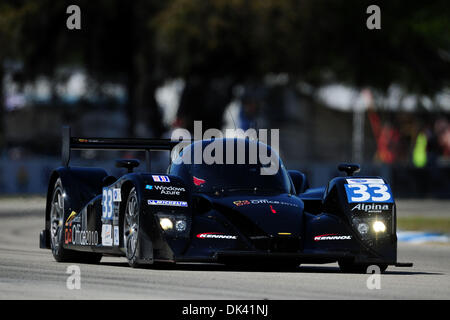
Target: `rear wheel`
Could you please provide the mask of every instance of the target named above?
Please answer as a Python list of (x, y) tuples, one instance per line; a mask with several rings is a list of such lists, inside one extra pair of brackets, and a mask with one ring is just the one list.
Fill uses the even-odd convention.
[(388, 266), (389, 265), (383, 264), (361, 264), (345, 261), (339, 261), (338, 263), (341, 271), (345, 273), (367, 273), (367, 269), (372, 265), (376, 266), (380, 269), (380, 273), (384, 273)]
[(123, 232), (124, 246), (128, 262), (131, 267), (138, 267), (138, 256), (139, 234), (139, 204), (136, 190), (133, 186), (128, 196), (126, 205), (125, 210), (123, 222)]
[(64, 233), (64, 200), (65, 194), (60, 177), (58, 178), (55, 183), (52, 194), (50, 213), (50, 232), (51, 248), (54, 259), (59, 262), (66, 262), (70, 261), (88, 263), (98, 263), (101, 259), (102, 255), (98, 253), (79, 252), (63, 248), (65, 234)]

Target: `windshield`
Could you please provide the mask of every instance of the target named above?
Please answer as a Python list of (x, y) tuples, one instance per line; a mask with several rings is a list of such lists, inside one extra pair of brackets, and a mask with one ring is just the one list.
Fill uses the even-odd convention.
[[(236, 161), (232, 164), (207, 164), (203, 163), (199, 164), (184, 164), (173, 165), (170, 170), (171, 174), (182, 176), (185, 181), (191, 181), (191, 188), (196, 192), (208, 193), (227, 192), (240, 192), (245, 191), (254, 192), (261, 191), (285, 193), (289, 193), (291, 189), (291, 183), (287, 172), (278, 156), (272, 158), (272, 162), (267, 164), (262, 164), (258, 159), (255, 164), (248, 163), (249, 161), (239, 165)], [(269, 167), (273, 166), (273, 161), (277, 162), (277, 170), (275, 174), (267, 174)], [(246, 154), (248, 154), (248, 149), (245, 150)]]
[(270, 191), (289, 192), (290, 186), (289, 180), (283, 173), (281, 168), (278, 174), (272, 175), (260, 175), (261, 165), (226, 165), (222, 164), (204, 165), (193, 165), (192, 167), (192, 181), (196, 190), (200, 192), (204, 192), (227, 191), (231, 192), (236, 191), (259, 191), (257, 190)]

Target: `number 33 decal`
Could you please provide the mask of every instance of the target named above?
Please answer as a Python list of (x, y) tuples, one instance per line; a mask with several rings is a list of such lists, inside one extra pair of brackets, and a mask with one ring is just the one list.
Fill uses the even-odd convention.
[(393, 202), (391, 191), (388, 185), (384, 184), (346, 184), (345, 186), (347, 197), (349, 202)]
[(103, 189), (102, 200), (102, 218), (107, 219), (112, 219), (113, 217), (113, 192), (111, 189), (105, 188)]

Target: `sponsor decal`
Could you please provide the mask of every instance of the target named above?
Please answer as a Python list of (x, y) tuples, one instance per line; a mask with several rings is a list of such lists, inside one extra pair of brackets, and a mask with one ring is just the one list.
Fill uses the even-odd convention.
[(273, 205), (269, 205), (270, 209), (272, 213), (277, 213), (277, 211), (271, 206)]
[(187, 207), (188, 207), (188, 205), (186, 201), (182, 201), (166, 200), (148, 200), (148, 205), (153, 205), (168, 206)]
[(77, 213), (74, 211), (72, 211), (65, 223), (64, 236), (64, 240), (65, 244), (68, 244), (72, 242), (72, 226), (73, 220), (75, 217)]
[(119, 228), (118, 226), (114, 226), (114, 237), (113, 235), (114, 241), (114, 246), (119, 246)]
[(112, 220), (113, 218), (114, 212), (114, 200), (113, 189), (107, 188), (103, 188), (102, 199), (102, 218), (108, 220)]
[(233, 204), (235, 204), (237, 206), (241, 206), (250, 204), (251, 203), (247, 200), (237, 200), (239, 201), (234, 201)]
[(146, 185), (145, 189), (150, 190), (154, 189), (153, 188), (153, 186), (151, 185)]
[(197, 186), (199, 186), (205, 183), (206, 181), (206, 180), (198, 178), (197, 177), (193, 176), (193, 183)]
[(65, 244), (73, 243), (72, 242), (72, 229), (70, 228), (71, 224), (70, 225), (70, 226), (65, 228), (65, 233), (64, 231), (65, 239)]
[(65, 223), (65, 226), (68, 226), (70, 222), (74, 219), (77, 213), (74, 211), (73, 210), (67, 219)]
[(262, 199), (258, 199), (260, 200), (251, 200), (249, 201), (253, 204), (264, 204), (281, 205), (290, 206), (294, 207), (298, 207), (298, 205), (296, 204), (282, 201), (274, 200)]
[[(282, 205), (289, 206), (298, 207), (298, 205), (294, 203), (292, 203), (281, 201), (276, 200), (260, 199), (255, 199), (251, 200), (238, 200), (233, 202), (236, 206), (240, 206), (253, 204), (255, 205), (259, 204), (278, 205)], [(275, 212), (271, 211), (274, 213), (277, 213)], [(273, 209), (273, 207), (270, 208)]]
[(98, 232), (96, 231), (81, 231), (80, 228), (79, 224), (77, 224), (72, 227), (71, 233), (72, 237), (71, 241), (73, 245), (79, 245), (91, 245), (90, 246), (99, 244), (98, 243)]
[(350, 184), (385, 184), (385, 183), (383, 179), (375, 178), (363, 179), (365, 178), (353, 178), (349, 179), (346, 179), (347, 183)]
[(170, 182), (170, 180), (168, 176), (158, 175), (152, 175), (153, 181), (156, 182), (166, 182), (164, 183)]
[(385, 184), (369, 184), (354, 183), (350, 184), (346, 184), (344, 185), (346, 192), (347, 198), (349, 203), (359, 202), (363, 203), (374, 202), (381, 202), (392, 203), (393, 199), (391, 191), (389, 186)]
[(231, 235), (227, 235), (222, 233), (214, 232), (208, 232), (206, 233), (201, 233), (196, 235), (197, 238), (204, 239), (233, 239), (233, 240), (237, 239), (237, 236)]
[(370, 213), (381, 213), (382, 211), (386, 211), (390, 210), (390, 206), (387, 204), (377, 204), (373, 203), (369, 204), (359, 203), (352, 208), (351, 211), (358, 210), (358, 211), (362, 211)]
[(103, 224), (102, 227), (102, 245), (105, 246), (112, 246), (112, 226), (109, 224)]
[(319, 235), (314, 237), (314, 241), (332, 240), (350, 240), (352, 236), (348, 235), (344, 235), (330, 234), (325, 234), (323, 235)]
[(114, 188), (116, 189), (113, 189), (113, 202), (120, 202), (122, 201), (121, 196), (121, 191), (120, 187), (119, 189)]
[(181, 187), (170, 186), (156, 185), (155, 184), (154, 189), (160, 191), (160, 194), (171, 195), (180, 195), (181, 193), (186, 191), (185, 188)]

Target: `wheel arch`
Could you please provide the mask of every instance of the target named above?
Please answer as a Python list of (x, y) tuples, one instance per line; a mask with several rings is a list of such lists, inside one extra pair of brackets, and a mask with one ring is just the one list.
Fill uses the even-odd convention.
[(58, 178), (60, 178), (66, 195), (65, 200), (65, 216), (69, 210), (78, 212), (82, 207), (98, 194), (101, 193), (103, 180), (107, 175), (106, 170), (99, 168), (81, 168), (61, 167), (56, 169), (51, 173), (49, 181), (46, 200), (45, 221), (45, 229), (48, 230), (49, 226), (51, 203), (51, 199), (55, 184)]

